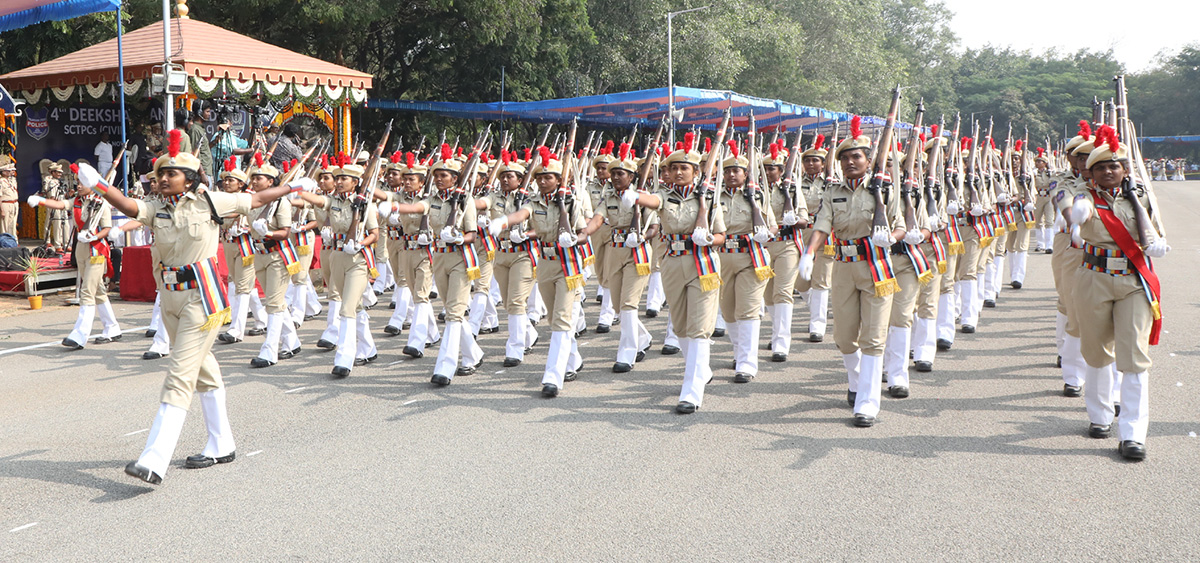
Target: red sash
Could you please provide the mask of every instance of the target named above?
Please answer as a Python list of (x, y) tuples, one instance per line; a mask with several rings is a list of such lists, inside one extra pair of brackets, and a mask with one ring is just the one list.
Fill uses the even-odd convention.
[(1102, 197), (1093, 188), (1092, 193), (1095, 203), (1096, 212), (1109, 233), (1128, 261), (1137, 271), (1147, 292), (1154, 318), (1148, 343), (1153, 346), (1158, 344), (1162, 326), (1162, 317), (1160, 303), (1160, 283), (1157, 275), (1143, 253), (1141, 248), (1129, 234), (1125, 226), (1115, 215)]

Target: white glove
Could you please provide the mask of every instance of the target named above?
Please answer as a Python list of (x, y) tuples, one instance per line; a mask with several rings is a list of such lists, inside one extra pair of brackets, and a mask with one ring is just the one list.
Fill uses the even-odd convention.
[(289, 229), (292, 234), (296, 234), (304, 232), (303, 223), (293, 223)]
[(972, 204), (970, 211), (970, 215), (977, 217), (982, 216), (984, 213), (983, 207), (979, 204)]
[(753, 240), (761, 244), (764, 244), (770, 241), (771, 235), (769, 231), (764, 227), (758, 227), (754, 229), (752, 237)]
[(110, 228), (107, 238), (110, 242), (116, 243), (120, 241), (123, 237), (125, 233), (121, 229), (117, 228)]
[(386, 201), (378, 204), (377, 209), (380, 219), (385, 218), (390, 215), (394, 213), (394, 203)]
[(430, 234), (425, 232), (419, 232), (417, 239), (418, 245), (427, 246), (431, 244), (432, 240)]
[(491, 222), (487, 227), (489, 232), (493, 237), (497, 237), (501, 235), (508, 225), (506, 218), (501, 218)]
[(1084, 241), (1081, 236), (1079, 224), (1075, 224), (1071, 226), (1070, 233), (1071, 238), (1075, 245), (1082, 247), (1084, 243)]
[(445, 226), (440, 232), (439, 236), (439, 240), (444, 243), (453, 244), (455, 238), (454, 227), (450, 226)]
[(396, 226), (400, 224), (399, 214), (393, 213), (388, 216), (387, 221), (391, 226)]
[(481, 214), (477, 216), (477, 225), (479, 229), (483, 230), (487, 230), (489, 226), (490, 222), (490, 218), (485, 214)]
[[(528, 240), (528, 236), (526, 234), (524, 230), (518, 227), (515, 227), (510, 230), (509, 237), (511, 242), (519, 244), (524, 242)], [(492, 223), (493, 226), (498, 223)]]
[(361, 251), (363, 247), (359, 245), (355, 240), (349, 240), (344, 243), (342, 247), (342, 251), (349, 255), (353, 255)]
[(631, 232), (626, 235), (624, 242), (624, 246), (627, 248), (633, 248), (639, 246), (641, 243), (641, 238), (637, 232)]
[(94, 188), (102, 180), (102, 176), (88, 163), (79, 163), (79, 170), (77, 177), (80, 183), (89, 188)]
[(930, 215), (927, 217), (929, 224), (929, 231), (936, 231), (940, 230), (942, 226), (942, 222), (940, 216), (936, 215)]
[(1166, 255), (1172, 248), (1167, 243), (1165, 238), (1160, 237), (1156, 239), (1144, 249), (1144, 255), (1154, 258), (1160, 258)]
[(814, 264), (814, 258), (813, 254), (806, 251), (801, 256), (799, 261), (798, 272), (801, 279), (806, 280), (810, 280), (813, 272)]
[(1094, 212), (1094, 205), (1091, 200), (1085, 197), (1081, 197), (1073, 202), (1071, 210), (1071, 220), (1074, 225), (1079, 225), (1091, 218)]
[(302, 199), (300, 196), (300, 192), (293, 191), (288, 193), (286, 197), (290, 203), (298, 203), (302, 201)]
[(89, 243), (98, 239), (90, 230), (82, 230), (77, 233), (77, 240), (82, 243)]
[(267, 220), (263, 218), (255, 220), (252, 224), (252, 229), (257, 233), (262, 236), (266, 236), (270, 232)]
[(997, 194), (996, 201), (1000, 204), (1007, 204), (1009, 200), (1009, 196), (1007, 192), (1002, 191)]
[(924, 239), (922, 232), (918, 229), (913, 228), (905, 233), (904, 242), (911, 245), (916, 245), (921, 243)]
[(294, 193), (302, 191), (307, 192), (313, 192), (316, 190), (317, 186), (316, 182), (312, 179), (308, 177), (303, 177), (291, 181), (288, 185), (289, 189)]
[(889, 247), (896, 242), (895, 241), (887, 227), (875, 227), (874, 231), (871, 237), (871, 240), (874, 245), (878, 247)]
[(333, 238), (332, 229), (328, 226), (322, 226), (320, 232), (321, 237), (325, 240), (329, 240)]
[(621, 204), (624, 210), (632, 209), (636, 203), (638, 198), (638, 194), (636, 190), (632, 188), (627, 188), (623, 193), (621, 197)]
[(558, 239), (558, 244), (563, 247), (571, 247), (575, 245), (577, 241), (576, 235), (570, 232), (564, 231), (559, 234)]
[(1026, 212), (1034, 212), (1036, 209), (1036, 205), (1033, 203), (1025, 203), (1022, 209)]
[(951, 201), (947, 203), (946, 209), (947, 213), (951, 215), (955, 215), (959, 213), (960, 209), (957, 201)]
[(699, 246), (708, 246), (712, 244), (714, 238), (708, 230), (704, 228), (698, 228), (693, 231), (691, 238), (694, 245)]
[(797, 215), (792, 211), (788, 211), (783, 214), (782, 219), (783, 225), (788, 226), (792, 226), (798, 223), (799, 219)]
[(27, 198), (27, 204), (31, 207), (35, 208), (41, 205), (47, 199), (37, 195), (32, 195)]

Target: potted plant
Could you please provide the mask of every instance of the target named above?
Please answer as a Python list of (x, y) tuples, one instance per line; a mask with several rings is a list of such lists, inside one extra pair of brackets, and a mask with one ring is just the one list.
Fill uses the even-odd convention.
[(39, 263), (35, 257), (30, 257), (22, 259), (21, 266), (23, 266), (25, 286), (31, 309), (37, 310), (42, 308), (42, 295), (36, 295), (37, 284), (40, 274), (43, 270)]

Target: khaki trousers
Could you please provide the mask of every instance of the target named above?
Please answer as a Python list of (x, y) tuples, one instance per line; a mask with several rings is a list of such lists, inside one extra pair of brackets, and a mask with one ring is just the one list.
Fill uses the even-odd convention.
[(601, 224), (597, 231), (590, 236), (595, 256), (594, 268), (600, 286), (607, 288), (608, 286), (607, 272), (603, 267), (606, 255), (612, 247), (611, 242), (613, 228), (607, 224)]
[[(766, 243), (767, 252), (771, 259), (771, 265), (775, 275), (767, 280), (763, 293), (770, 296), (771, 304), (792, 304), (794, 300), (793, 293), (798, 283), (810, 283), (798, 278), (798, 267), (800, 252), (793, 241), (786, 240)], [(816, 275), (816, 268), (814, 264), (814, 278)]]
[(264, 308), (268, 314), (277, 314), (286, 311), (286, 292), (289, 275), (283, 264), (282, 258), (276, 251), (265, 254), (256, 253), (254, 261), (255, 274), (262, 286), (264, 294)]
[(720, 290), (719, 310), (725, 322), (760, 320), (764, 294), (768, 280), (759, 280), (755, 273), (749, 253), (736, 253), (718, 252), (722, 282)]
[[(706, 339), (710, 337), (715, 327), (720, 294), (719, 288), (705, 291), (701, 288), (701, 284), (693, 255), (687, 254), (679, 256), (664, 256), (662, 266), (662, 279), (665, 296), (670, 310), (670, 318), (674, 332), (679, 338)], [(717, 274), (720, 275), (720, 261), (716, 260)]]
[(446, 323), (465, 321), (465, 314), (470, 301), (471, 283), (466, 272), (466, 262), (460, 249), (451, 252), (435, 253), (432, 264), (433, 277), (437, 287), (446, 312)]
[(526, 313), (528, 299), (534, 286), (534, 278), (532, 262), (528, 252), (497, 252), (493, 264), (493, 274), (499, 285), (505, 309), (509, 315), (522, 315)]
[(433, 280), (432, 266), (429, 253), (424, 249), (406, 249), (399, 252), (397, 263), (400, 268), (402, 279), (406, 280), (411, 293), (414, 305), (418, 304), (429, 303)]
[(335, 292), (330, 281), (331, 271), (332, 254), (340, 250), (332, 248), (322, 248), (321, 253), (321, 266), (322, 282), (325, 287), (329, 301), (340, 301), (340, 293)]
[(1089, 366), (1099, 369), (1115, 362), (1118, 370), (1128, 374), (1147, 372), (1151, 366), (1149, 355), (1149, 338), (1153, 321), (1153, 312), (1138, 275), (1116, 276), (1081, 268), (1074, 274), (1077, 291), (1074, 298), (1075, 314), (1078, 319), (1082, 355)]
[(1025, 225), (1023, 218), (1018, 214), (1017, 223), (1017, 230), (1008, 234), (1006, 241), (1006, 252), (1027, 252), (1029, 248), (1029, 243), (1031, 231)]
[[(308, 254), (300, 254), (298, 255), (300, 266), (301, 264), (300, 270), (295, 274), (290, 276), (291, 283), (298, 285), (306, 285), (309, 280), (309, 274), (314, 257), (313, 253), (309, 252)], [(300, 250), (298, 246), (296, 250)]]
[(1071, 246), (1070, 235), (1065, 233), (1056, 233), (1053, 240), (1052, 269), (1056, 288), (1058, 292), (1058, 311), (1067, 317), (1066, 331), (1070, 336), (1080, 337), (1079, 320), (1075, 308), (1074, 298), (1079, 290), (1077, 284), (1077, 272), (1082, 269), (1083, 251)]
[(392, 272), (395, 282), (397, 288), (408, 286), (406, 274), (405, 270), (401, 262), (401, 257), (407, 242), (405, 241), (399, 241), (389, 240), (387, 245), (388, 257), (388, 262)]
[(975, 281), (982, 251), (979, 237), (973, 228), (968, 224), (959, 226), (960, 235), (964, 244), (964, 253), (958, 257), (955, 274), (955, 281)]
[(1055, 207), (1050, 196), (1038, 196), (1035, 203), (1035, 207), (1034, 215), (1037, 222), (1037, 227), (1042, 228), (1050, 228), (1053, 224), (1055, 219), (1054, 214)]
[(103, 279), (107, 269), (107, 264), (104, 260), (97, 264), (90, 263), (90, 243), (77, 243), (74, 251), (79, 272), (80, 305), (94, 305), (108, 302), (107, 289)]
[(19, 208), (19, 204), (15, 203), (0, 203), (0, 233), (7, 233), (16, 237), (17, 233), (17, 220)]
[[(494, 275), (494, 262), (486, 259), (486, 252), (480, 244), (478, 250), (478, 255), (480, 270), (480, 277), (472, 282), (471, 293), (477, 293), (490, 294), (491, 283)], [(496, 255), (500, 254), (497, 250)]]
[[(929, 261), (934, 278), (925, 284), (919, 284), (915, 313), (918, 318), (933, 320), (937, 318), (937, 305), (941, 290), (943, 274), (939, 272), (934, 254), (932, 245), (928, 242), (923, 242), (920, 247)], [(947, 264), (947, 273), (949, 269)]]
[(324, 257), (330, 261), (330, 277), (327, 283), (332, 289), (329, 300), (336, 301), (335, 296), (340, 297), (341, 304), (339, 313), (342, 318), (354, 319), (361, 310), (362, 298), (363, 294), (370, 282), (365, 258), (360, 251), (350, 255), (341, 250), (329, 250)]
[(222, 242), (222, 248), (229, 276), (229, 281), (234, 283), (235, 287), (235, 293), (240, 294), (248, 294), (253, 290), (256, 279), (256, 274), (253, 265), (248, 266), (244, 266), (236, 243), (226, 242)]
[(865, 261), (851, 263), (838, 261), (834, 266), (831, 292), (833, 313), (836, 320), (834, 334), (835, 342), (843, 355), (850, 355), (860, 350), (865, 355), (881, 357), (884, 350), (893, 300), (893, 295), (877, 296), (869, 266)]
[[(833, 255), (825, 253), (823, 248), (819, 248), (815, 255), (812, 275), (810, 280), (804, 280), (797, 277), (795, 281), (795, 289), (803, 293), (807, 292), (811, 289), (827, 290), (831, 287), (833, 265), (836, 260)], [(813, 229), (806, 229), (803, 234), (802, 243), (806, 249), (811, 240)], [(799, 251), (797, 251), (796, 260), (792, 269), (798, 271)], [(783, 301), (774, 301), (775, 305)]]
[(222, 388), (223, 384), (219, 366), (211, 350), (220, 328), (219, 324), (207, 330), (201, 330), (208, 320), (204, 312), (199, 290), (159, 291), (161, 320), (171, 343), (167, 374), (160, 396), (160, 401), (187, 410), (193, 395), (197, 391), (202, 393)]
[(637, 311), (649, 284), (650, 274), (638, 275), (633, 254), (634, 249), (614, 246), (609, 243), (604, 254), (604, 260), (600, 269), (603, 274), (600, 278), (602, 286), (610, 291), (614, 305), (621, 311)]
[(923, 286), (918, 280), (915, 268), (907, 255), (891, 255), (892, 261), (897, 282), (899, 283), (900, 291), (893, 296), (889, 322), (889, 326), (911, 328), (914, 311), (919, 294)]
[(551, 332), (575, 332), (574, 314), (574, 303), (580, 299), (580, 289), (568, 290), (561, 264), (557, 258), (552, 259), (542, 258), (537, 269), (537, 284), (539, 292), (548, 312), (549, 324)]

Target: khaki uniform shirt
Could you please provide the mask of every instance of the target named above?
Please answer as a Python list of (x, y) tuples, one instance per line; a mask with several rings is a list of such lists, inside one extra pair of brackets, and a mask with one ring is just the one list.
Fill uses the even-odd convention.
[[(352, 201), (353, 193), (351, 197), (335, 196), (326, 196), (325, 206), (316, 208), (316, 213), (318, 220), (329, 227), (335, 235), (346, 235), (357, 236), (357, 233), (349, 233), (354, 219), (354, 211), (352, 207)], [(378, 215), (374, 202), (368, 202), (364, 225), (364, 233), (378, 228)]]
[[(429, 216), (428, 222), (434, 238), (436, 239), (441, 231), (446, 225), (451, 213), (454, 209), (454, 199), (444, 199), (442, 194), (435, 193), (420, 202)], [(463, 210), (459, 214), (454, 226), (464, 233), (477, 231), (477, 212), (472, 198), (468, 195), (463, 201)]]
[[(290, 228), (292, 224), (292, 204), (285, 198), (281, 198), (275, 202), (269, 203), (265, 206), (269, 209), (271, 206), (275, 206), (274, 212), (268, 217), (264, 217), (267, 221), (269, 232)], [(268, 239), (263, 235), (251, 229), (251, 236), (256, 243), (261, 243)]]
[[(874, 195), (867, 189), (868, 180), (865, 176), (858, 187), (851, 187), (844, 181), (827, 186), (822, 198), (822, 202), (814, 223), (814, 228), (825, 233), (832, 234), (843, 240), (854, 240), (870, 236), (873, 230), (873, 219), (876, 202)], [(898, 226), (904, 224), (896, 192), (897, 188), (889, 187), (885, 199), (886, 219), (890, 229), (894, 230)]]
[[(528, 223), (538, 238), (542, 243), (551, 243), (556, 242), (558, 238), (560, 217), (561, 213), (558, 204), (552, 200), (548, 201), (539, 194), (522, 206), (530, 212)], [(568, 202), (567, 207), (569, 226), (572, 232), (576, 233), (585, 227), (589, 215), (585, 215), (586, 197)]]
[(0, 178), (0, 202), (16, 201), (19, 196), (16, 179), (15, 177), (7, 177), (5, 178)]
[[(747, 201), (742, 188), (738, 188), (732, 195), (727, 189), (721, 191), (720, 203), (721, 213), (726, 223), (726, 235), (747, 235), (753, 233), (754, 212), (749, 201)], [(757, 190), (754, 196), (762, 212), (763, 218), (768, 229), (774, 229), (777, 225), (775, 216), (772, 212), (772, 207), (763, 195), (762, 190)]]
[(653, 210), (637, 206), (627, 210), (622, 208), (621, 201), (622, 194), (617, 192), (609, 183), (604, 189), (601, 197), (597, 202), (595, 212), (603, 217), (606, 225), (611, 229), (627, 230), (631, 228), (635, 213), (640, 213), (640, 227), (643, 235), (648, 227), (659, 222), (657, 213)]
[[(695, 231), (700, 202), (698, 186), (686, 199), (672, 187), (661, 183), (659, 189), (651, 193), (660, 199), (661, 204), (657, 211), (662, 233), (672, 235), (689, 234)], [(720, 205), (715, 204), (715, 197), (710, 194), (714, 202), (708, 206), (710, 214), (709, 220), (710, 232), (720, 234), (726, 232), (726, 224)]]
[[(135, 201), (138, 211), (135, 220), (152, 228), (155, 236), (155, 246), (162, 264), (168, 267), (182, 267), (216, 256), (219, 244), (220, 227), (211, 220), (211, 213), (206, 199), (196, 191), (186, 191), (175, 206), (159, 198)], [(252, 207), (252, 196), (247, 193), (232, 194), (219, 192), (208, 192), (217, 215), (223, 217), (234, 214), (250, 215)]]

